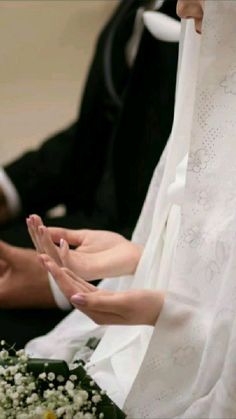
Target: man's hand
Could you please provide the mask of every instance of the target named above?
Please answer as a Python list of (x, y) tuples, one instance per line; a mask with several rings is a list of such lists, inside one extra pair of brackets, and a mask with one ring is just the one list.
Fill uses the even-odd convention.
[(3, 190), (0, 185), (0, 224), (4, 224), (5, 223), (10, 219), (11, 215), (10, 210), (8, 206), (6, 198)]
[(19, 308), (53, 308), (57, 306), (52, 295), (48, 279), (48, 274), (38, 259), (37, 253), (30, 249), (23, 249), (11, 246), (5, 243), (0, 241), (0, 308), (14, 309)]
[(114, 292), (98, 289), (77, 276), (66, 268), (60, 268), (51, 258), (46, 255), (42, 255), (41, 259), (47, 269), (53, 275), (62, 291), (75, 307), (84, 313), (93, 320), (96, 324), (117, 325), (149, 325), (154, 326), (160, 314), (164, 301), (164, 293), (160, 291), (146, 290), (131, 290), (124, 292)]
[[(45, 253), (55, 260), (58, 265), (66, 267), (71, 270), (84, 279), (90, 280), (108, 277), (115, 277), (123, 275), (132, 275), (135, 271), (143, 251), (143, 247), (131, 242), (120, 235), (109, 231), (89, 230), (74, 230), (58, 229), (54, 228), (48, 229), (43, 225), (40, 217), (33, 215), (27, 221), (29, 231), (36, 248), (39, 253)], [(78, 246), (75, 250), (70, 250), (66, 238), (69, 243)], [(60, 242), (60, 249), (52, 241)]]

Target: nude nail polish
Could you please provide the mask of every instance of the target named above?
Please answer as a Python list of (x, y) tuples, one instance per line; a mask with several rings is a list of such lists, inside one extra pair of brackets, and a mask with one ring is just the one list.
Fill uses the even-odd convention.
[(74, 304), (79, 305), (85, 305), (86, 303), (84, 296), (77, 294), (75, 296), (74, 294), (71, 298), (71, 302)]

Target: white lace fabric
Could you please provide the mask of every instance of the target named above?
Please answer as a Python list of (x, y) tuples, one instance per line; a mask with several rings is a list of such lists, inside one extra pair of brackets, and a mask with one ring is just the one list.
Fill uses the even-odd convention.
[[(236, 419), (236, 285), (235, 281), (236, 265), (236, 120), (236, 43), (235, 38), (236, 4), (235, 0), (213, 1), (208, 0), (205, 4), (203, 32), (199, 40), (192, 38), (191, 22), (187, 26), (182, 59), (175, 120), (161, 190), (171, 177), (171, 169), (178, 153), (185, 148), (185, 153), (189, 153), (187, 178), (178, 241), (170, 277), (165, 279), (161, 285), (166, 289), (167, 295), (163, 310), (158, 320), (147, 351), (125, 406), (129, 418), (142, 419), (174, 418), (189, 419)], [(156, 247), (152, 232), (158, 232), (159, 224), (158, 219), (151, 233), (147, 251), (151, 259)], [(158, 267), (153, 261), (150, 271), (150, 275), (158, 275)], [(187, 93), (192, 104), (193, 113), (184, 101)], [(164, 198), (159, 196), (163, 212), (165, 205)], [(196, 83), (189, 85), (189, 78), (195, 79)], [(162, 210), (156, 215), (161, 217)], [(199, 55), (197, 46), (200, 42)]]

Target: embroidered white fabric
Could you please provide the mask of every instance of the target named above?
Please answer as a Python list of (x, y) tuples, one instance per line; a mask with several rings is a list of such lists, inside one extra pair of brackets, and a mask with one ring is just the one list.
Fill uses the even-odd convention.
[(167, 290), (167, 297), (139, 372), (125, 405), (128, 418), (145, 419), (171, 418), (192, 419), (206, 418), (211, 419), (236, 419), (236, 287), (235, 283), (236, 263), (236, 161), (235, 157), (236, 147), (236, 45), (235, 38), (236, 4), (234, 0), (217, 1), (205, 1), (203, 32), (199, 40), (194, 36), (191, 23), (187, 24), (186, 36), (183, 49), (179, 90), (171, 143), (159, 196), (156, 206), (156, 214), (146, 252), (150, 257), (143, 266), (143, 274), (156, 277), (158, 282), (158, 263), (155, 253), (158, 246), (158, 233), (161, 229), (162, 215), (167, 209), (163, 192), (170, 180), (177, 155), (189, 152), (187, 179), (178, 242), (172, 267), (171, 275), (158, 285)]

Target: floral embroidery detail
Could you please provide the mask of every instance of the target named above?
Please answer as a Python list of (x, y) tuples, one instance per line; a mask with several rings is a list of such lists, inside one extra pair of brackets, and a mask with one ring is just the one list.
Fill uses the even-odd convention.
[(205, 210), (209, 210), (211, 207), (211, 200), (209, 196), (209, 194), (207, 190), (203, 190), (199, 192), (198, 198), (198, 202), (201, 207)]
[(185, 235), (184, 239), (186, 243), (191, 244), (189, 245), (193, 248), (198, 247), (201, 243), (203, 239), (202, 240), (202, 235), (198, 227), (196, 226), (194, 226), (188, 230), (185, 234)]
[(201, 148), (196, 151), (189, 154), (189, 157), (188, 170), (193, 172), (198, 173), (202, 170), (206, 169), (208, 163), (210, 158), (208, 153), (205, 149)]
[(220, 86), (224, 88), (224, 92), (227, 94), (231, 94), (236, 95), (236, 72), (235, 72), (230, 75), (227, 75), (224, 79), (220, 84)]
[(210, 260), (210, 261), (206, 267), (206, 279), (208, 282), (212, 282), (222, 271), (224, 267), (227, 256), (227, 251), (226, 247), (224, 243), (220, 241), (218, 241), (216, 245), (215, 254), (215, 260)]

